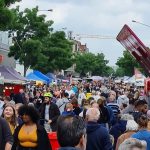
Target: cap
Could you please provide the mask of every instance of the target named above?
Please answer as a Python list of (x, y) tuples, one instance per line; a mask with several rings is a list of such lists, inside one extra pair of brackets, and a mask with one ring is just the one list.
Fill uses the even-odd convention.
[(48, 93), (46, 93), (45, 92), (44, 97), (52, 97), (52, 95), (49, 91)]

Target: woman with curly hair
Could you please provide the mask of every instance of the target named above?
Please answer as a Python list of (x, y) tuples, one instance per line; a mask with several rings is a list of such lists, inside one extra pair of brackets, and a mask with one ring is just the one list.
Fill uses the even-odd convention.
[(51, 150), (51, 147), (46, 130), (41, 126), (38, 124), (39, 120), (39, 114), (36, 109), (32, 106), (28, 105), (24, 105), (20, 107), (18, 111), (19, 116), (21, 116), (23, 121), (23, 124), (18, 126), (15, 131), (14, 136), (14, 143), (12, 149), (13, 150)]
[(2, 114), (2, 116), (8, 123), (12, 134), (14, 134), (15, 129), (17, 125), (16, 116), (15, 110), (13, 106), (8, 104), (4, 107)]

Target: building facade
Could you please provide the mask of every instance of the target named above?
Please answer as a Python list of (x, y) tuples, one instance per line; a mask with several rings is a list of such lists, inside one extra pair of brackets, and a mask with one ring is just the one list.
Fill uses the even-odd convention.
[(9, 46), (12, 44), (11, 40), (8, 36), (8, 32), (4, 32), (0, 31), (0, 65), (9, 66), (13, 67), (14, 69), (16, 66), (15, 59), (12, 57), (8, 57), (9, 50)]

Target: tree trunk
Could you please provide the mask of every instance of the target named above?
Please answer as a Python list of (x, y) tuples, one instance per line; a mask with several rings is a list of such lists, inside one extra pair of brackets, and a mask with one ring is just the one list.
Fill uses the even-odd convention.
[(26, 73), (28, 69), (29, 68), (24, 65), (24, 77), (26, 77)]

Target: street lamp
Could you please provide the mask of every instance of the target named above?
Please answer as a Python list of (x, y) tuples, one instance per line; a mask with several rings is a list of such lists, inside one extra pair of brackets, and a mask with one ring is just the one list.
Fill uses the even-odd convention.
[(46, 11), (53, 12), (53, 9), (50, 9), (46, 10), (37, 10), (40, 11)]
[(150, 25), (145, 24), (135, 20), (132, 20), (132, 22), (143, 25), (143, 26), (150, 27)]

